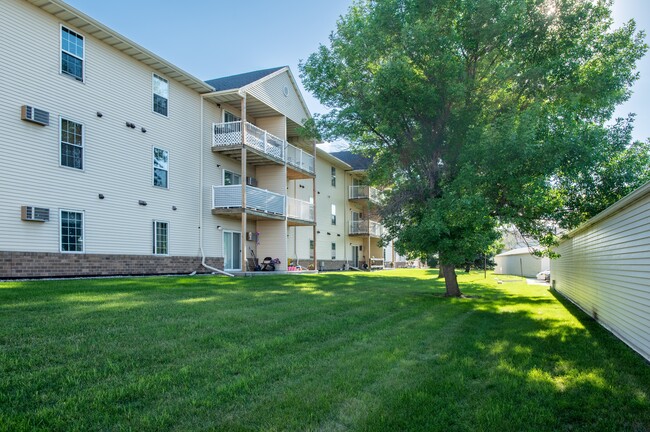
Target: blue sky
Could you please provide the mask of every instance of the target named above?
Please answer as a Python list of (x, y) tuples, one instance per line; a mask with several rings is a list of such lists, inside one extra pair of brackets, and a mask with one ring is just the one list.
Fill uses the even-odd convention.
[[(205, 80), (265, 68), (289, 65), (299, 82), (298, 62), (316, 50), (320, 43), (325, 43), (339, 16), (345, 14), (353, 0), (253, 0), (231, 1), (187, 0), (183, 2), (163, 2), (159, 0), (113, 0), (109, 2), (93, 0), (65, 0), (71, 5), (195, 76)], [(650, 54), (637, 64), (642, 77), (633, 88), (634, 94), (628, 102), (617, 109), (615, 116), (624, 116), (631, 111), (637, 114), (633, 137), (644, 141), (650, 137), (650, 117), (646, 98), (650, 95)], [(614, 19), (618, 24), (634, 17), (639, 29), (650, 30), (650, 10), (646, 0), (614, 0)], [(302, 88), (306, 101), (312, 113), (324, 112), (325, 108)]]

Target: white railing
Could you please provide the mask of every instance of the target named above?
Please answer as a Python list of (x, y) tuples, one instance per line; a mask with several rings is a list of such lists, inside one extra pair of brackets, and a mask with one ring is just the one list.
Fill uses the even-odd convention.
[[(266, 213), (280, 215), (285, 215), (285, 196), (280, 194), (246, 185), (246, 208)], [(230, 185), (228, 186), (213, 186), (213, 197), (212, 208), (242, 208), (242, 200), (241, 185)]]
[[(275, 158), (284, 161), (284, 141), (281, 139), (250, 123), (246, 122), (246, 145)], [(213, 147), (237, 145), (242, 143), (242, 138), (241, 121), (235, 121), (237, 122), (213, 123)]]
[(314, 205), (311, 203), (291, 197), (287, 197), (287, 216), (293, 219), (303, 220), (313, 222), (314, 220)]
[(286, 160), (287, 164), (298, 168), (309, 173), (314, 174), (315, 172), (314, 156), (306, 152), (301, 149), (296, 147), (289, 143), (287, 143), (286, 152)]
[(349, 186), (349, 199), (370, 199), (372, 202), (379, 203), (383, 200), (383, 193), (377, 189), (369, 186)]
[(356, 234), (370, 235), (372, 237), (381, 237), (383, 233), (383, 226), (379, 222), (364, 220), (354, 220), (350, 221), (350, 225), (349, 234), (353, 235)]
[[(292, 166), (315, 175), (315, 161), (312, 155), (272, 134), (250, 123), (246, 122), (246, 145), (274, 158), (283, 161)], [(241, 121), (218, 123), (213, 123), (213, 147), (240, 145), (242, 141)]]

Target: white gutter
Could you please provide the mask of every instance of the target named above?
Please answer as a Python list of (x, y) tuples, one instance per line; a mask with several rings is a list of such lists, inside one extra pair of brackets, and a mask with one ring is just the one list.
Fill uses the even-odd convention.
[(204, 96), (200, 94), (200, 100), (201, 104), (200, 111), (200, 138), (201, 142), (200, 149), (200, 167), (199, 174), (200, 172), (199, 203), (199, 247), (202, 259), (201, 263), (204, 268), (230, 277), (234, 277), (234, 275), (219, 269), (209, 266), (206, 262), (206, 258), (203, 247), (203, 235), (202, 231), (203, 227), (203, 186), (204, 144)]

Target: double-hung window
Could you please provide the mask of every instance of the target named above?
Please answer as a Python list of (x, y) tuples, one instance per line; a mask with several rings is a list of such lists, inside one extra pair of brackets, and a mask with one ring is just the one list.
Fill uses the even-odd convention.
[(309, 240), (309, 258), (313, 259), (314, 257), (314, 240)]
[(80, 81), (84, 82), (84, 37), (77, 33), (64, 27), (61, 27), (61, 73), (72, 77)]
[(153, 152), (153, 185), (158, 187), (165, 188), (169, 188), (169, 155), (168, 151), (158, 148), (154, 147)]
[(156, 74), (153, 74), (153, 81), (152, 85), (153, 89), (153, 111), (164, 116), (168, 116), (169, 85), (168, 81), (161, 77)]
[(60, 165), (81, 170), (83, 169), (83, 128), (82, 124), (62, 118), (60, 120)]
[(336, 243), (332, 242), (331, 245), (331, 254), (332, 260), (335, 260), (336, 258)]
[(156, 255), (169, 255), (169, 223), (162, 221), (153, 221), (153, 253)]
[(60, 210), (60, 252), (84, 252), (84, 213), (80, 211)]
[(336, 187), (336, 168), (332, 166), (331, 169), (331, 186)]
[(331, 223), (332, 225), (336, 225), (336, 206), (337, 205), (333, 204), (331, 206)]

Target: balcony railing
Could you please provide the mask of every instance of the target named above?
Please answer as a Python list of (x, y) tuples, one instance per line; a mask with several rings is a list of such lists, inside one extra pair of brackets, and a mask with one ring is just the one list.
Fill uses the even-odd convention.
[(349, 199), (368, 199), (375, 203), (380, 203), (383, 198), (383, 193), (377, 189), (369, 186), (349, 186)]
[(315, 164), (313, 155), (310, 154), (296, 147), (289, 143), (287, 143), (286, 154), (286, 160), (287, 164), (313, 174), (315, 171)]
[(383, 226), (378, 222), (366, 220), (354, 220), (350, 222), (350, 226), (349, 235), (369, 235), (372, 237), (381, 237), (383, 233)]
[[(256, 211), (277, 215), (285, 216), (285, 197), (284, 195), (246, 185), (246, 208)], [(242, 208), (242, 198), (241, 185), (230, 185), (228, 186), (213, 186), (213, 200), (212, 209), (238, 208)]]
[[(250, 123), (246, 122), (246, 140), (245, 145), (254, 149), (261, 153), (300, 169), (311, 174), (315, 174), (315, 162), (313, 156), (276, 136)], [(242, 121), (234, 121), (236, 122), (216, 123), (213, 124), (213, 147), (222, 147), (242, 144)]]
[(287, 197), (287, 215), (289, 218), (307, 221), (312, 222), (315, 220), (314, 215), (314, 204), (291, 197)]

